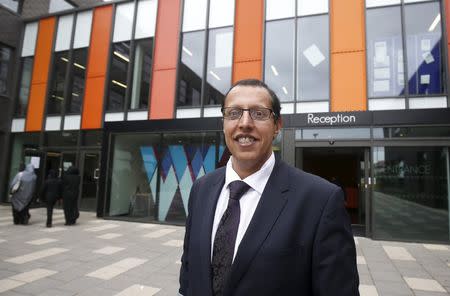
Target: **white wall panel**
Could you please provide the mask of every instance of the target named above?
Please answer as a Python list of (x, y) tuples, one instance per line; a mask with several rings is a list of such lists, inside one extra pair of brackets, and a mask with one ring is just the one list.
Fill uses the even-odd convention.
[(81, 115), (66, 115), (64, 119), (64, 130), (79, 130), (80, 128), (81, 119)]
[(136, 39), (143, 38), (153, 37), (155, 35), (155, 31), (157, 14), (157, 10), (158, 0), (145, 0), (143, 1), (139, 1), (138, 5), (137, 14), (135, 37)]
[(200, 113), (201, 115), (200, 108), (190, 108), (188, 109), (177, 109), (176, 114), (176, 118), (200, 118)]
[(132, 29), (134, 10), (134, 1), (129, 3), (121, 4), (117, 6), (115, 17), (114, 30), (113, 41), (114, 43), (122, 41), (126, 41), (131, 40), (132, 33)]
[(25, 119), (23, 118), (17, 118), (12, 120), (11, 132), (24, 132), (25, 128)]
[(405, 109), (405, 99), (401, 98), (385, 98), (381, 99), (369, 99), (369, 105), (368, 107), (370, 111), (383, 110), (398, 110)]
[(70, 48), (70, 44), (72, 33), (73, 21), (74, 17), (73, 14), (69, 14), (71, 15), (66, 15), (62, 16), (58, 19), (58, 23), (56, 40), (55, 51), (60, 51), (69, 50)]
[(419, 109), (440, 108), (447, 108), (447, 98), (445, 97), (425, 97), (421, 98), (410, 98), (409, 101), (409, 108), (412, 109)]
[(127, 120), (129, 121), (138, 120), (147, 120), (148, 118), (148, 112), (146, 111), (138, 111), (134, 112), (128, 112), (127, 116)]
[(105, 116), (105, 120), (103, 120), (107, 122), (114, 121), (124, 121), (124, 114), (123, 112), (120, 112), (116, 113), (106, 113)]
[(400, 4), (401, 1), (399, 0), (366, 0), (366, 8), (383, 6), (392, 5), (396, 5)]
[(184, 2), (183, 21), (183, 26), (182, 32), (191, 31), (205, 29), (206, 26), (207, 0), (185, 0)]
[(281, 103), (281, 114), (293, 114), (294, 112), (294, 103)]
[(75, 32), (74, 43), (73, 47), (75, 48), (79, 48), (88, 47), (90, 43), (90, 38), (92, 23), (92, 11), (85, 11), (84, 12), (80, 12), (77, 16)]
[(298, 0), (297, 9), (297, 15), (300, 16), (310, 15), (314, 14), (327, 13), (329, 9), (328, 6), (328, 1), (330, 0)]
[(266, 20), (282, 19), (283, 18), (294, 17), (296, 13), (295, 12), (295, 0), (286, 0), (282, 1), (278, 0), (266, 0)]
[(306, 113), (325, 112), (329, 112), (329, 102), (327, 101), (325, 102), (303, 102), (297, 103), (297, 113)]
[(33, 56), (35, 52), (36, 41), (37, 37), (38, 27), (38, 22), (34, 22), (26, 24), (25, 29), (23, 45), (22, 50), (22, 57), (31, 56)]
[(209, 28), (213, 28), (218, 27), (231, 26), (234, 24), (235, 4), (235, 0), (210, 0)]
[(204, 108), (204, 117), (222, 117), (221, 108), (219, 107), (207, 107), (209, 108)]
[(61, 116), (50, 116), (46, 118), (45, 130), (48, 131), (55, 131), (60, 130), (61, 124)]

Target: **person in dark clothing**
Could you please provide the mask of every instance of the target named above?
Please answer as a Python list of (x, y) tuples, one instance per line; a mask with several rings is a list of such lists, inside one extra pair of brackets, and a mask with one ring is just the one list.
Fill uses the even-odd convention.
[(61, 199), (61, 180), (57, 176), (57, 172), (52, 169), (49, 172), (48, 177), (44, 184), (41, 194), (42, 200), (45, 201), (47, 209), (47, 218), (46, 227), (52, 227), (52, 219), (53, 209), (55, 204), (57, 200)]
[(76, 223), (76, 219), (79, 217), (78, 202), (78, 198), (80, 181), (80, 177), (78, 168), (71, 166), (65, 173), (62, 180), (62, 184), (63, 190), (62, 189), (63, 203), (64, 212), (66, 224), (64, 225), (73, 225)]

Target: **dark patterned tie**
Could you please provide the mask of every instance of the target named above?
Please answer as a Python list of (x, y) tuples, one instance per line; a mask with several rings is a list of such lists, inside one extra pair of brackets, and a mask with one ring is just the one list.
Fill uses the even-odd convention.
[(244, 181), (233, 181), (228, 186), (230, 193), (228, 204), (228, 206), (221, 219), (218, 227), (214, 241), (212, 261), (212, 276), (213, 296), (221, 296), (223, 293), (223, 289), (231, 267), (234, 251), (235, 244), (240, 218), (240, 209), (239, 200), (242, 196), (250, 187)]

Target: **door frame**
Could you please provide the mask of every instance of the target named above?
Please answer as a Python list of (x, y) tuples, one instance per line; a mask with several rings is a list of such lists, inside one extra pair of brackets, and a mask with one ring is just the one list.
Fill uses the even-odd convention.
[[(98, 154), (98, 166), (96, 170), (94, 172), (94, 177), (97, 181), (96, 182), (95, 205), (96, 204), (95, 208), (91, 209), (82, 209), (85, 211), (91, 211), (96, 212), (97, 210), (98, 205), (99, 189), (99, 182), (101, 169), (101, 155), (102, 157), (101, 149), (81, 149), (77, 152), (79, 152), (78, 157), (78, 165), (80, 172), (80, 183), (78, 201), (79, 206), (81, 205), (81, 201), (83, 192), (84, 181), (83, 183), (84, 177), (84, 168), (85, 162), (84, 162), (86, 154), (92, 153), (93, 154)], [(97, 178), (95, 178), (95, 172), (98, 172)]]

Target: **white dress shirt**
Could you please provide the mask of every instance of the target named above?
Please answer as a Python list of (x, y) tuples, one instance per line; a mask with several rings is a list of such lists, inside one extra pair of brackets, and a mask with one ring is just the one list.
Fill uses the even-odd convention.
[(238, 180), (244, 181), (250, 187), (246, 193), (240, 198), (240, 221), (238, 229), (233, 257), (233, 261), (234, 259), (241, 241), (249, 225), (271, 173), (275, 164), (275, 158), (273, 152), (268, 160), (263, 165), (260, 170), (242, 180), (232, 167), (232, 156), (227, 163), (226, 169), (225, 182), (220, 194), (218, 200), (215, 212), (214, 221), (212, 229), (211, 242), (211, 258), (212, 260), (214, 241), (219, 223), (228, 205), (229, 193), (228, 185), (232, 182)]

